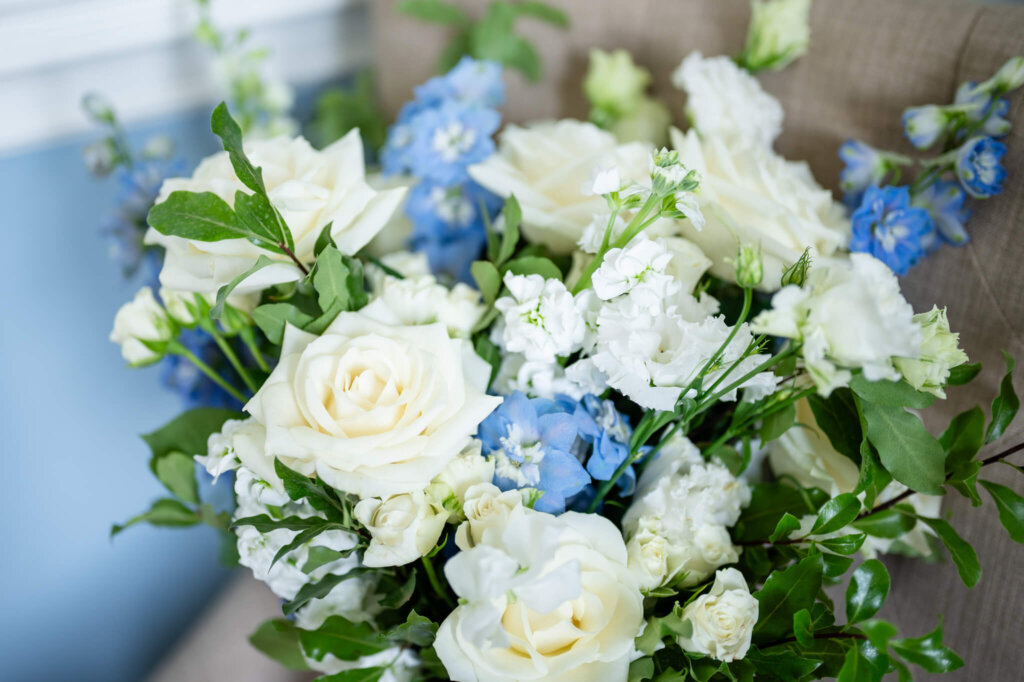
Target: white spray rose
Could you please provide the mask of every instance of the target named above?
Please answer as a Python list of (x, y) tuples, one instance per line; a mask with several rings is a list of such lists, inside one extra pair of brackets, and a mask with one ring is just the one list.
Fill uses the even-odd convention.
[(381, 499), (375, 498), (362, 499), (354, 508), (355, 517), (370, 531), (371, 541), (363, 556), (363, 564), (370, 567), (401, 566), (416, 560), (430, 552), (436, 545), (449, 514), (433, 496), (421, 490)]
[(451, 339), (443, 325), (405, 326), (379, 299), (358, 312), (342, 312), (320, 337), (289, 326), (286, 330), (279, 364), (246, 408), (266, 429), (265, 452), (280, 458), (285, 465), (308, 476), (314, 474), (330, 486), (364, 497), (382, 497), (423, 490), (463, 448), (480, 423), (502, 400), (483, 393), (491, 369), (464, 340)]
[(204, 303), (196, 300), (196, 294), (189, 292), (181, 292), (165, 288), (160, 288), (159, 295), (166, 309), (167, 314), (176, 322), (183, 327), (191, 327), (198, 322), (197, 313), (201, 311), (201, 306), (208, 305), (212, 306), (214, 301), (208, 300)]
[(607, 205), (603, 197), (583, 194), (581, 187), (590, 180), (592, 169), (617, 167), (624, 182), (639, 182), (648, 176), (648, 163), (651, 147), (642, 143), (618, 144), (614, 136), (590, 123), (567, 119), (537, 123), (527, 127), (508, 125), (502, 134), (498, 151), (484, 162), (470, 167), (469, 172), (474, 180), (489, 190), (503, 197), (515, 194), (523, 213), (522, 233), (531, 242), (546, 245), (557, 253), (571, 253), (594, 214), (605, 212)]
[(720, 137), (699, 135), (693, 129), (684, 134), (674, 128), (671, 133), (673, 146), (678, 150), (683, 163), (701, 173), (701, 183), (697, 198), (708, 225), (699, 231), (687, 222), (679, 223), (682, 234), (698, 246), (713, 262), (711, 273), (721, 278), (735, 282), (735, 266), (728, 261), (735, 258), (741, 244), (759, 244), (762, 250), (763, 278), (758, 288), (767, 291), (778, 289), (783, 270), (798, 260), (806, 248), (811, 248), (813, 258), (831, 255), (848, 242), (850, 227), (843, 209), (832, 197), (831, 193), (816, 182), (806, 164), (788, 161), (767, 148), (748, 144), (728, 144)]
[[(377, 192), (364, 181), (364, 161), (362, 143), (357, 130), (319, 152), (302, 138), (278, 138), (254, 141), (246, 145), (246, 153), (254, 165), (261, 167), (270, 200), (281, 213), (292, 233), (295, 243), (294, 253), (301, 262), (309, 264), (314, 261), (314, 247), (321, 230), (330, 223), (332, 237), (342, 253), (353, 255), (381, 230), (403, 198), (406, 189), (398, 188)], [(161, 245), (167, 250), (160, 276), (161, 284), (170, 289), (216, 295), (218, 289), (250, 268), (261, 255), (280, 261), (257, 272), (240, 284), (231, 300), (231, 304), (241, 308), (247, 301), (243, 294), (260, 291), (271, 285), (301, 279), (302, 273), (286, 255), (270, 253), (242, 238), (205, 242), (164, 235), (151, 228), (146, 234), (145, 243)], [(190, 178), (172, 178), (164, 182), (157, 200), (160, 204), (174, 191), (212, 192), (232, 206), (237, 190), (249, 192), (235, 175), (226, 151), (204, 159)]]
[(465, 493), (463, 505), (465, 520), (458, 528), (456, 534), (456, 544), (460, 547), (471, 547), (481, 543), (497, 541), (490, 536), (504, 532), (511, 511), (523, 505), (523, 492), (519, 490), (503, 491), (489, 481), (471, 486)]
[(772, 309), (760, 313), (751, 326), (755, 332), (803, 340), (802, 354), (807, 368), (821, 395), (828, 395), (836, 388), (848, 384), (851, 374), (848, 368), (860, 368), (868, 380), (899, 380), (901, 376), (892, 363), (894, 358), (918, 358), (921, 347), (921, 328), (915, 320), (911, 306), (902, 296), (897, 278), (885, 264), (867, 254), (853, 253), (848, 259), (817, 262), (812, 268), (803, 287), (788, 285), (772, 296)]
[(558, 356), (565, 356), (579, 349), (583, 341), (586, 329), (582, 315), (578, 309), (572, 295), (561, 281), (543, 278), (540, 274), (515, 275), (510, 272), (503, 278), (510, 295), (496, 300), (495, 307), (503, 315), (504, 327), (501, 344), (507, 351), (523, 353), (528, 359), (552, 362)]
[(133, 300), (123, 305), (116, 314), (109, 340), (120, 345), (123, 358), (132, 366), (142, 366), (159, 360), (163, 353), (153, 349), (150, 345), (160, 348), (174, 337), (174, 326), (166, 311), (155, 298), (150, 287), (142, 287), (136, 294)]
[(728, 662), (743, 658), (749, 649), (753, 630), (758, 618), (759, 602), (751, 595), (742, 574), (736, 569), (729, 568), (717, 571), (713, 586), (709, 592), (700, 596), (684, 608), (682, 617), (692, 624), (693, 630), (691, 636), (678, 638), (679, 645), (685, 651), (707, 655), (717, 660)]
[(704, 58), (700, 52), (693, 52), (685, 58), (672, 75), (673, 84), (687, 93), (686, 111), (696, 131), (705, 137), (716, 137), (729, 142), (749, 142), (762, 147), (770, 147), (782, 129), (783, 109), (778, 101), (763, 90), (757, 80), (727, 56)]
[(754, 70), (771, 69), (776, 70), (784, 67), (807, 52), (810, 40), (810, 29), (809, 16), (811, 0), (755, 0), (752, 4), (752, 13), (746, 45), (741, 58), (744, 65)]
[[(458, 504), (458, 509), (461, 510), (467, 498), (468, 491), (475, 486), (482, 483), (489, 483), (493, 480), (494, 470), (494, 461), (483, 456), (481, 442), (475, 438), (446, 467), (433, 481), (443, 487)], [(454, 520), (449, 518), (450, 523)]]
[(447, 562), (444, 573), (461, 602), (439, 627), (434, 647), (452, 679), (462, 682), (544, 680), (551, 682), (574, 680), (621, 680), (626, 678), (635, 638), (643, 624), (643, 598), (628, 567), (626, 549), (615, 525), (601, 516), (568, 512), (558, 517), (519, 506), (510, 511), (502, 527), (495, 527), (474, 547), (460, 545), (461, 552)]
[(969, 358), (965, 352), (959, 348), (959, 334), (951, 332), (945, 310), (933, 306), (931, 311), (915, 315), (914, 319), (922, 329), (922, 342), (918, 358), (895, 358), (893, 363), (908, 383), (918, 390), (929, 392), (942, 399), (946, 397), (944, 389), (952, 368), (967, 362)]

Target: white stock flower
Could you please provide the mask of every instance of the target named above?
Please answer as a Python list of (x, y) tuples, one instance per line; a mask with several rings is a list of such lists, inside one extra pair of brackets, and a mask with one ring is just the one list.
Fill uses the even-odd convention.
[(831, 255), (848, 242), (850, 227), (843, 208), (833, 200), (831, 193), (816, 182), (806, 164), (788, 161), (768, 148), (754, 145), (728, 144), (720, 137), (699, 135), (691, 129), (685, 135), (673, 128), (671, 135), (673, 146), (677, 149), (683, 162), (700, 173), (701, 183), (697, 198), (708, 224), (700, 231), (684, 221), (680, 223), (681, 234), (696, 244), (713, 262), (711, 273), (723, 279), (735, 281), (735, 267), (728, 261), (735, 258), (741, 244), (759, 244), (762, 250), (763, 278), (758, 288), (767, 291), (778, 289), (783, 270), (797, 260), (806, 248), (810, 248), (813, 259)]
[(461, 602), (441, 624), (434, 647), (452, 679), (467, 682), (602, 680), (625, 680), (633, 650), (633, 641), (643, 625), (643, 600), (635, 579), (628, 570), (626, 549), (616, 526), (606, 519), (596, 515), (568, 512), (558, 517), (517, 505), (473, 547), (460, 544), (461, 552), (447, 562), (444, 573)]
[(603, 195), (619, 191), (623, 185), (617, 167), (613, 166), (608, 168), (595, 167), (592, 171), (590, 180), (582, 185), (581, 189), (582, 193), (589, 196), (594, 195)]
[(452, 337), (468, 338), (472, 329), (486, 310), (479, 292), (464, 283), (457, 283), (450, 289), (439, 282), (430, 272), (424, 254), (407, 255), (399, 253), (399, 258), (385, 258), (382, 262), (403, 275), (403, 278), (393, 277), (374, 266), (370, 268), (374, 299), (381, 299), (403, 324), (412, 325), (430, 324), (439, 322), (445, 325)]
[(163, 354), (153, 350), (147, 343), (162, 345), (171, 340), (174, 335), (174, 327), (166, 311), (155, 298), (150, 287), (142, 287), (131, 301), (122, 305), (116, 314), (109, 340), (120, 345), (123, 358), (134, 367), (156, 362)]
[(693, 52), (684, 59), (671, 76), (673, 84), (687, 93), (686, 112), (694, 127), (704, 137), (716, 137), (729, 142), (742, 141), (769, 148), (782, 129), (783, 110), (778, 100), (763, 90), (755, 78), (737, 65), (730, 57), (723, 56), (704, 58), (700, 52)]
[(604, 259), (592, 276), (592, 286), (598, 297), (606, 301), (628, 293), (636, 304), (645, 309), (655, 311), (661, 308), (664, 300), (679, 293), (681, 285), (665, 272), (674, 257), (663, 244), (648, 239), (643, 235), (639, 235), (623, 248), (613, 248), (606, 253)]
[(598, 195), (586, 195), (581, 190), (594, 168), (616, 167), (625, 182), (638, 182), (647, 176), (650, 147), (642, 143), (618, 144), (614, 136), (590, 123), (567, 119), (535, 123), (527, 127), (508, 125), (502, 134), (497, 152), (482, 163), (469, 167), (470, 176), (487, 189), (505, 198), (515, 193), (523, 212), (522, 233), (531, 242), (545, 245), (557, 253), (570, 253), (594, 214), (606, 212), (606, 200)]
[(364, 497), (383, 497), (422, 490), (464, 447), (480, 423), (502, 400), (483, 393), (491, 369), (464, 340), (450, 338), (442, 324), (406, 326), (378, 299), (358, 312), (342, 312), (320, 337), (288, 325), (278, 366), (245, 408), (266, 428), (264, 451), (300, 473), (317, 476), (332, 487)]
[(402, 566), (416, 560), (430, 552), (436, 545), (449, 515), (432, 496), (422, 491), (390, 496), (384, 499), (372, 498), (363, 499), (355, 506), (354, 513), (357, 520), (364, 525), (371, 535), (371, 541), (363, 556), (363, 564), (370, 567)]
[(528, 360), (521, 353), (508, 353), (503, 356), (501, 365), (490, 390), (502, 395), (510, 395), (516, 391), (520, 391), (531, 397), (552, 398), (557, 394), (566, 394), (578, 400), (584, 395), (593, 391), (588, 390), (589, 384), (580, 384), (572, 377), (568, 377), (568, 368), (564, 368), (556, 362)]
[(708, 593), (699, 596), (683, 610), (682, 618), (692, 623), (692, 634), (688, 637), (678, 637), (678, 643), (684, 651), (707, 655), (717, 660), (728, 662), (743, 658), (750, 647), (753, 630), (759, 616), (759, 603), (751, 594), (742, 573), (732, 567), (717, 571), (714, 584)]
[(965, 352), (958, 347), (959, 334), (951, 332), (945, 310), (933, 305), (932, 310), (913, 316), (922, 329), (922, 341), (918, 358), (895, 358), (893, 363), (908, 383), (918, 390), (930, 392), (941, 399), (946, 397), (944, 388), (952, 368), (967, 362), (969, 358)]
[(772, 307), (757, 316), (751, 326), (754, 331), (803, 341), (802, 355), (807, 368), (820, 393), (825, 395), (849, 382), (852, 368), (860, 368), (868, 380), (899, 380), (901, 375), (893, 365), (893, 358), (918, 358), (920, 353), (922, 333), (910, 305), (902, 296), (897, 278), (885, 264), (867, 254), (853, 253), (848, 259), (823, 261), (814, 264), (803, 287), (788, 285), (772, 296)]
[[(308, 656), (304, 656), (311, 670), (333, 676), (343, 672), (370, 668), (385, 667), (384, 671), (378, 678), (373, 671), (366, 673), (366, 679), (371, 679), (377, 682), (413, 682), (419, 677), (421, 661), (410, 648), (392, 647), (371, 655), (363, 656), (353, 661), (344, 660), (327, 652), (320, 661)], [(316, 627), (310, 628), (298, 623), (304, 629), (316, 629)], [(332, 592), (337, 591), (337, 586)]]
[[(270, 200), (280, 212), (291, 230), (295, 243), (294, 253), (301, 262), (309, 264), (314, 260), (314, 247), (321, 230), (330, 223), (332, 237), (342, 253), (353, 255), (381, 230), (403, 198), (406, 189), (398, 188), (377, 192), (364, 180), (363, 146), (357, 130), (321, 151), (315, 150), (305, 139), (280, 137), (246, 143), (246, 153), (254, 165), (261, 167)], [(169, 289), (215, 295), (218, 289), (250, 268), (261, 255), (279, 262), (258, 271), (241, 283), (230, 301), (238, 307), (244, 306), (242, 294), (261, 291), (271, 285), (301, 279), (302, 273), (286, 255), (269, 252), (242, 238), (205, 242), (164, 235), (151, 228), (146, 232), (145, 243), (161, 245), (167, 250), (159, 281)], [(174, 191), (211, 192), (233, 205), (236, 190), (249, 191), (238, 179), (225, 151), (204, 159), (190, 178), (172, 178), (164, 182), (157, 200), (160, 204)]]
[(507, 351), (523, 353), (529, 360), (552, 361), (558, 356), (565, 356), (579, 349), (583, 341), (586, 329), (582, 315), (577, 308), (573, 297), (562, 282), (554, 279), (545, 279), (540, 275), (515, 275), (509, 272), (505, 276), (504, 281), (511, 295), (496, 300), (495, 307), (503, 316), (504, 326), (502, 337), (502, 345)]
[(210, 435), (207, 442), (207, 455), (194, 455), (195, 460), (202, 465), (213, 478), (215, 484), (220, 475), (228, 471), (232, 471), (238, 468), (241, 462), (235, 448), (236, 438), (240, 443), (248, 433), (255, 433), (258, 439), (262, 440), (264, 433), (262, 426), (250, 418), (246, 420), (228, 420), (223, 423), (220, 431)]

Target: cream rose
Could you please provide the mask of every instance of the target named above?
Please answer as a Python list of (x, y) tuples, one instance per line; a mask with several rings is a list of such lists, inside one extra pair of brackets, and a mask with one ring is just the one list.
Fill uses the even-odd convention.
[(308, 475), (316, 475), (331, 486), (364, 497), (384, 497), (423, 490), (465, 446), (479, 424), (502, 400), (483, 393), (491, 368), (462, 340), (450, 338), (443, 324), (406, 326), (379, 300), (358, 312), (341, 313), (319, 338), (290, 326), (286, 329), (279, 364), (245, 409), (267, 428), (264, 449), (267, 457), (276, 457), (291, 468)]
[(489, 481), (471, 486), (465, 493), (463, 504), (465, 520), (456, 531), (456, 542), (459, 547), (468, 548), (484, 542), (494, 542), (498, 540), (489, 536), (503, 531), (513, 510), (522, 505), (523, 500), (521, 491), (516, 490), (502, 491)]
[(132, 366), (142, 366), (159, 360), (163, 353), (153, 349), (165, 345), (174, 336), (174, 326), (165, 310), (155, 298), (150, 287), (142, 287), (131, 301), (123, 305), (116, 314), (109, 340), (120, 345), (123, 358)]
[(636, 582), (628, 569), (626, 549), (615, 525), (598, 515), (569, 512), (557, 517), (520, 506), (510, 511), (504, 524), (472, 548), (460, 545), (461, 552), (447, 562), (444, 572), (461, 603), (440, 625), (434, 647), (453, 681), (468, 682), (480, 680), (491, 682), (541, 680), (556, 682), (571, 680), (626, 680), (634, 639), (643, 625), (643, 601)]
[[(362, 143), (357, 130), (352, 132), (320, 152), (316, 150), (304, 139), (280, 137), (246, 144), (246, 152), (253, 164), (261, 168), (270, 199), (288, 224), (295, 242), (295, 255), (305, 263), (313, 262), (315, 243), (322, 229), (330, 222), (332, 238), (344, 254), (354, 254), (383, 228), (403, 198), (406, 189), (400, 187), (377, 192), (365, 182)], [(287, 256), (266, 251), (244, 239), (201, 242), (162, 234), (151, 228), (146, 233), (145, 242), (162, 246), (167, 250), (159, 282), (168, 289), (214, 295), (219, 288), (247, 270), (263, 255), (281, 262), (258, 271), (239, 285), (231, 302), (242, 307), (246, 301), (244, 294), (259, 291), (274, 284), (300, 279), (302, 273)], [(164, 182), (156, 203), (164, 201), (174, 191), (212, 192), (233, 206), (235, 191), (248, 191), (235, 175), (226, 151), (204, 159), (190, 178), (172, 178)]]
[(758, 601), (751, 595), (742, 574), (737, 569), (720, 569), (716, 574), (715, 581), (710, 591), (685, 607), (682, 618), (691, 622), (692, 630), (690, 637), (678, 637), (679, 646), (685, 651), (707, 655), (717, 660), (728, 662), (743, 658), (750, 646), (753, 629), (758, 619), (759, 609)]
[(856, 463), (835, 450), (826, 435), (817, 428), (813, 412), (807, 399), (796, 402), (796, 423), (802, 426), (788, 430), (768, 446), (770, 464), (776, 475), (792, 475), (803, 487), (819, 487), (833, 497), (856, 488), (859, 478), (859, 469)]
[(643, 143), (617, 144), (614, 136), (590, 123), (567, 119), (537, 123), (527, 127), (509, 125), (502, 134), (498, 151), (484, 162), (470, 167), (469, 172), (472, 178), (487, 189), (504, 197), (515, 194), (523, 211), (522, 232), (529, 241), (546, 245), (557, 253), (571, 253), (595, 214), (606, 212), (607, 204), (601, 196), (584, 194), (583, 187), (590, 184), (593, 169), (617, 167), (623, 182), (649, 181), (649, 162), (651, 147)]
[(698, 245), (713, 262), (711, 273), (724, 279), (735, 281), (735, 268), (729, 261), (735, 258), (741, 244), (761, 244), (763, 259), (763, 280), (758, 288), (768, 291), (778, 289), (783, 270), (797, 260), (806, 248), (810, 248), (814, 257), (831, 255), (848, 242), (849, 224), (841, 206), (834, 201), (830, 192), (817, 184), (806, 164), (788, 161), (767, 148), (751, 144), (728, 144), (720, 137), (699, 135), (692, 129), (685, 134), (674, 128), (670, 136), (685, 166), (700, 172), (699, 205), (708, 223), (699, 232), (686, 220), (679, 224), (682, 235)]
[(355, 506), (354, 515), (370, 532), (371, 541), (363, 556), (363, 564), (370, 567), (401, 566), (416, 560), (430, 552), (436, 545), (449, 515), (434, 499), (423, 491), (392, 496), (385, 499), (371, 498), (362, 500)]

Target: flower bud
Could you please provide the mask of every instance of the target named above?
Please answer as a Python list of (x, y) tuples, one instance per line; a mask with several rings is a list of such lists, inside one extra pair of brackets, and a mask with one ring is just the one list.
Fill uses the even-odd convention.
[(998, 90), (1003, 93), (1011, 91), (1021, 87), (1024, 83), (1024, 57), (1017, 56), (1008, 60), (997, 72), (993, 77), (979, 87), (989, 90)]
[(914, 316), (914, 321), (921, 326), (922, 334), (922, 341), (918, 358), (894, 358), (894, 364), (905, 380), (917, 390), (928, 392), (945, 399), (944, 388), (951, 369), (968, 361), (968, 355), (958, 347), (959, 334), (951, 332), (945, 310), (933, 306), (932, 310)]
[(809, 12), (811, 0), (753, 0), (751, 21), (745, 48), (741, 58), (741, 65), (753, 72), (767, 69), (779, 70), (806, 53), (810, 38)]
[(736, 269), (737, 283), (742, 287), (747, 289), (756, 287), (763, 280), (763, 269), (760, 245), (743, 244), (740, 247), (735, 264)]
[(935, 105), (908, 108), (903, 114), (902, 119), (905, 135), (914, 147), (918, 149), (926, 149), (936, 143), (942, 135), (946, 132), (950, 117), (946, 109)]
[(781, 286), (794, 285), (802, 287), (806, 280), (811, 261), (809, 249), (806, 249), (798, 260), (784, 270), (781, 280)]
[(165, 310), (156, 300), (151, 289), (143, 286), (138, 292), (133, 300), (123, 305), (116, 314), (113, 329), (109, 337), (111, 341), (120, 344), (124, 359), (132, 366), (141, 366), (151, 364), (161, 358), (166, 351), (166, 345), (175, 335), (175, 326)]
[(633, 111), (641, 101), (643, 94), (651, 79), (651, 75), (647, 70), (635, 65), (631, 56), (626, 50), (620, 49), (610, 52), (595, 49), (590, 51), (590, 65), (583, 83), (584, 93), (594, 108), (613, 118), (625, 115)]

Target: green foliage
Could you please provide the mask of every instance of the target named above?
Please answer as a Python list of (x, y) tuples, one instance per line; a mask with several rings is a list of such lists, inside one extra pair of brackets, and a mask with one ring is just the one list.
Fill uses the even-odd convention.
[(316, 317), (292, 303), (269, 303), (257, 307), (253, 312), (253, 320), (271, 343), (280, 346), (283, 342), (284, 333), (288, 324), (301, 329), (314, 321)]
[(828, 437), (834, 449), (855, 462), (860, 462), (860, 447), (863, 439), (860, 420), (856, 403), (851, 390), (844, 388), (836, 389), (827, 399), (815, 394), (809, 395), (808, 400), (818, 426)]
[(1024, 498), (1006, 486), (989, 481), (982, 480), (980, 483), (992, 497), (998, 509), (1001, 523), (1007, 530), (1012, 540), (1018, 543), (1024, 543)]
[(364, 71), (357, 77), (353, 86), (347, 89), (337, 88), (326, 90), (316, 102), (314, 115), (309, 127), (310, 139), (320, 147), (324, 147), (338, 140), (351, 131), (357, 129), (364, 143), (374, 150), (380, 149), (386, 141), (387, 122), (377, 103), (373, 75), (368, 71)]
[(554, 279), (561, 280), (563, 275), (557, 265), (548, 258), (536, 256), (523, 256), (506, 263), (503, 269), (506, 272), (510, 272), (515, 275), (529, 275), (536, 274), (540, 275), (546, 279)]
[(784, 515), (788, 513), (798, 518), (806, 514), (816, 513), (821, 506), (829, 499), (827, 494), (818, 489), (800, 489), (781, 483), (760, 483), (753, 486), (751, 503), (744, 509), (734, 529), (734, 539), (739, 542), (748, 542), (766, 539), (774, 532)]
[(862, 564), (854, 571), (846, 592), (847, 619), (849, 623), (856, 623), (872, 617), (881, 607), (888, 593), (890, 586), (890, 578), (886, 568), (881, 562), (875, 559), (869, 559)]
[(1015, 416), (1019, 408), (1019, 399), (1015, 392), (1013, 385), (1013, 374), (1015, 367), (1015, 361), (1013, 357), (1004, 351), (1003, 353), (1006, 365), (1006, 372), (1001, 382), (999, 395), (993, 400), (991, 412), (992, 418), (985, 435), (985, 443), (991, 443), (1001, 437)]
[(861, 507), (859, 500), (853, 494), (845, 493), (832, 498), (822, 506), (809, 534), (814, 535), (818, 534), (822, 535), (832, 533), (841, 529), (856, 519)]
[(636, 639), (635, 645), (638, 651), (649, 655), (654, 653), (660, 646), (663, 640), (667, 637), (675, 638), (680, 636), (687, 637), (692, 635), (692, 624), (682, 617), (683, 607), (677, 602), (670, 613), (662, 617), (653, 617), (649, 618), (645, 628)]
[(153, 461), (153, 469), (156, 476), (176, 498), (187, 503), (199, 504), (198, 490), (195, 475), (195, 462), (193, 457), (182, 452), (171, 452)]
[(791, 428), (792, 428), (795, 422), (796, 414), (795, 405), (789, 404), (783, 408), (770, 413), (763, 419), (760, 431), (760, 435), (762, 442), (766, 443), (778, 438)]
[(354, 622), (337, 615), (329, 618), (315, 631), (300, 630), (299, 638), (306, 655), (320, 662), (326, 654), (331, 654), (342, 660), (353, 661), (363, 656), (371, 655), (387, 649), (390, 645), (369, 622)]
[(258, 650), (287, 668), (294, 670), (308, 670), (309, 668), (303, 655), (299, 635), (300, 631), (293, 621), (285, 619), (273, 619), (264, 622), (249, 637), (250, 643)]
[(942, 644), (942, 628), (941, 623), (934, 631), (922, 637), (893, 640), (890, 643), (892, 650), (906, 661), (920, 667), (930, 673), (946, 673), (963, 667), (963, 662), (957, 654)]
[(944, 454), (942, 446), (925, 428), (919, 418), (900, 407), (880, 405), (862, 399), (858, 403), (867, 425), (867, 438), (878, 452), (881, 462), (892, 477), (915, 491), (930, 494), (941, 494), (944, 480)]
[(823, 571), (823, 561), (819, 553), (804, 558), (783, 570), (773, 572), (768, 578), (761, 589), (753, 594), (759, 603), (759, 618), (753, 632), (753, 641), (758, 644), (781, 640), (791, 635), (793, 630), (793, 618), (798, 611), (811, 609), (822, 583)]
[(139, 523), (145, 522), (155, 526), (172, 527), (183, 527), (195, 525), (201, 520), (197, 512), (187, 507), (177, 500), (170, 498), (163, 498), (155, 501), (149, 510), (130, 519), (123, 524), (116, 524), (111, 527), (111, 538), (129, 527)]
[[(916, 517), (909, 506), (905, 506), (901, 509), (892, 508), (873, 513), (858, 519), (852, 523), (853, 527), (875, 537), (894, 539), (900, 537), (913, 529), (916, 524)], [(907, 509), (911, 513), (906, 513)]]
[(260, 255), (254, 264), (249, 268), (218, 289), (214, 306), (211, 308), (210, 315), (216, 319), (220, 319), (223, 315), (228, 298), (238, 286), (256, 272), (266, 267), (279, 263), (279, 261), (275, 261), (264, 255)]
[(929, 526), (936, 534), (949, 552), (957, 569), (961, 579), (968, 588), (973, 587), (981, 578), (981, 569), (976, 552), (971, 545), (962, 538), (949, 523), (944, 520), (919, 516), (918, 520)]
[(474, 21), (458, 6), (442, 0), (402, 0), (398, 5), (398, 10), (418, 19), (455, 27), (456, 32), (442, 54), (438, 66), (439, 71), (447, 72), (465, 55), (498, 62), (509, 68), (519, 69), (530, 80), (539, 81), (542, 73), (540, 58), (531, 42), (515, 33), (516, 20), (524, 17), (533, 18), (561, 28), (568, 27), (568, 17), (561, 10), (541, 2), (510, 2), (503, 0), (491, 0), (479, 21)]
[(777, 524), (775, 529), (767, 540), (772, 543), (776, 543), (786, 539), (796, 530), (801, 526), (800, 519), (787, 512), (782, 517)]
[(957, 386), (964, 385), (971, 382), (980, 372), (983, 366), (979, 363), (972, 363), (970, 364), (964, 364), (951, 368), (947, 383), (950, 386)]
[(494, 264), (488, 261), (476, 261), (471, 264), (471, 273), (483, 298), (484, 302), (488, 305), (492, 305), (496, 299), (501, 288), (502, 284), (501, 276)]

